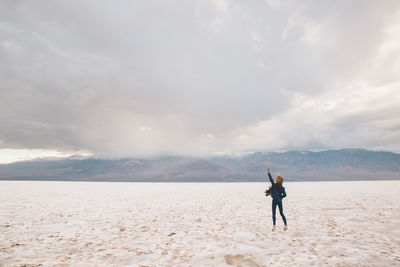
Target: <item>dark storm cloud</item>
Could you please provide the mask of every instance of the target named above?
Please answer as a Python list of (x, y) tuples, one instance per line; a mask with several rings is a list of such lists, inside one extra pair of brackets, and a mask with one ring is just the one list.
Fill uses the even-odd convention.
[[(4, 148), (37, 148), (64, 151), (84, 150), (103, 156), (152, 155), (163, 153), (195, 154), (280, 149), (299, 147), (314, 149), (329, 147), (357, 146), (400, 150), (396, 132), (388, 130), (391, 121), (393, 129), (399, 123), (391, 112), (399, 112), (398, 98), (392, 96), (398, 90), (399, 50), (395, 42), (399, 40), (399, 5), (397, 1), (337, 1), (333, 3), (285, 1), (216, 1), (39, 1), (1, 1), (0, 6), (0, 145)], [(381, 98), (373, 116), (368, 115), (376, 97)], [(360, 136), (354, 144), (348, 137), (355, 133)], [(379, 136), (384, 133), (388, 136), (383, 143)]]

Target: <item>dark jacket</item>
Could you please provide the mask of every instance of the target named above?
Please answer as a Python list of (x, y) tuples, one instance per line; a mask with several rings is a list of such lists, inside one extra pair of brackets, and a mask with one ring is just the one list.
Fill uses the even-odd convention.
[(285, 188), (282, 186), (277, 185), (273, 179), (270, 173), (268, 173), (268, 175), (269, 179), (272, 184), (272, 185), (270, 189), (270, 196), (275, 200), (281, 200), (287, 196), (286, 191), (285, 193)]

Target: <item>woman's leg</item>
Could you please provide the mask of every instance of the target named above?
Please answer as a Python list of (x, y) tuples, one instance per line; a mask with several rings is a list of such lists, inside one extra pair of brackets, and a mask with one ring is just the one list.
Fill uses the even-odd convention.
[(275, 200), (273, 198), (272, 205), (272, 213), (273, 225), (276, 225), (276, 206), (277, 204)]
[(283, 206), (282, 201), (280, 201), (276, 204), (278, 205), (280, 214), (283, 220), (285, 225), (287, 225), (286, 217), (285, 216), (283, 212)]

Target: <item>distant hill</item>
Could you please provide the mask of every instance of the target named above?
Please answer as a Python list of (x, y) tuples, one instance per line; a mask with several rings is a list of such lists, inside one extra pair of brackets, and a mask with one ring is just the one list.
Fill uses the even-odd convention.
[(240, 157), (231, 157), (225, 156), (202, 158), (173, 156), (148, 159), (134, 159), (130, 158), (111, 160), (90, 158), (86, 159), (78, 159), (72, 158), (57, 160), (42, 160), (18, 162), (9, 164), (0, 164), (0, 180), (54, 180), (77, 181), (127, 181), (170, 182), (204, 182), (208, 181), (223, 182), (252, 181), (266, 181), (266, 167), (270, 167), (273, 174), (280, 173), (288, 181), (323, 181), (346, 180), (383, 180), (400, 179), (400, 154), (388, 152), (379, 152), (360, 149), (342, 149), (317, 152), (303, 151), (294, 151), (265, 153), (259, 152)]

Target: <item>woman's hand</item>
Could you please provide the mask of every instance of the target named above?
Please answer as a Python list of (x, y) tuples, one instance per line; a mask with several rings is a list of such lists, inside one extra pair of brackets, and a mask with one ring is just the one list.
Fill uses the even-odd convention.
[(270, 168), (267, 168), (267, 172), (270, 173)]

